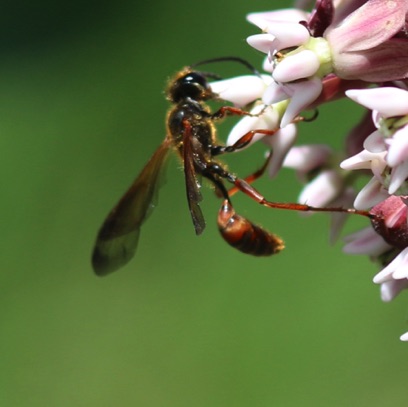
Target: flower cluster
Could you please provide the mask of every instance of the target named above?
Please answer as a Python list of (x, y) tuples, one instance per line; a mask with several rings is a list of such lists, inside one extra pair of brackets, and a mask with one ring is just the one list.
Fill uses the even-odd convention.
[[(249, 14), (247, 20), (261, 30), (247, 39), (248, 44), (265, 55), (263, 63), (264, 74), (242, 76), (212, 83), (212, 90), (222, 98), (242, 107), (251, 104), (251, 116), (245, 116), (231, 131), (226, 143), (233, 144), (245, 133), (259, 129), (278, 130), (273, 136), (256, 134), (252, 142), (262, 139), (273, 151), (267, 170), (271, 176), (276, 176), (282, 166), (295, 169), (305, 184), (298, 201), (316, 207), (346, 207), (351, 206), (367, 214), (371, 221), (370, 226), (347, 237), (344, 252), (368, 255), (383, 268), (374, 278), (374, 282), (381, 285), (381, 296), (384, 301), (390, 301), (402, 290), (408, 287), (408, 25), (408, 0), (317, 0), (311, 12), (303, 10), (311, 1), (297, 1), (297, 8)], [(359, 124), (346, 134), (344, 151), (334, 151), (325, 144), (297, 145), (297, 122), (302, 119), (301, 110), (315, 109), (320, 105), (346, 96), (352, 101), (365, 107), (367, 111)], [(332, 238), (336, 237), (344, 220), (344, 213), (333, 213)], [(369, 180), (359, 192), (356, 181), (369, 175)], [(400, 338), (408, 341), (408, 332)]]

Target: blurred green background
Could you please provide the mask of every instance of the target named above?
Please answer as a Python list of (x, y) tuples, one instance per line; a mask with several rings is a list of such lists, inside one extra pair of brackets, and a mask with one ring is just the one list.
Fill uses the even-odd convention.
[[(377, 267), (364, 257), (342, 255), (341, 245), (329, 246), (326, 215), (307, 217), (260, 208), (246, 197), (236, 197), (235, 203), (240, 212), (284, 237), (288, 248), (279, 255), (268, 259), (251, 258), (229, 248), (219, 237), (215, 223), (219, 202), (208, 188), (202, 205), (208, 224), (203, 237), (195, 237), (187, 207), (180, 164), (174, 157), (169, 164), (166, 184), (161, 191), (159, 207), (144, 226), (136, 258), (125, 269), (103, 279), (95, 277), (90, 266), (90, 254), (99, 225), (164, 137), (164, 118), (168, 105), (162, 93), (168, 77), (185, 65), (215, 56), (238, 55), (260, 66), (261, 56), (245, 44), (245, 37), (258, 31), (245, 22), (245, 13), (291, 5), (287, 2), (245, 2), (209, 0), (202, 2), (151, 2), (88, 0), (64, 2), (14, 0), (3, 4), (0, 16), (0, 140), (2, 161), (0, 311), (0, 405), (9, 407), (64, 406), (222, 407), (231, 406), (406, 406), (406, 371), (408, 346), (397, 339), (407, 328), (406, 293), (388, 305), (380, 301), (378, 288), (371, 281)], [(341, 146), (343, 133), (360, 115), (345, 103), (323, 108), (318, 122), (301, 125), (301, 143), (324, 139)], [(272, 200), (295, 200), (300, 187), (292, 173), (284, 170), (279, 180), (260, 180), (259, 187)], [(259, 145), (230, 159), (232, 170), (243, 175), (257, 167), (264, 150)], [(218, 69), (235, 76), (238, 67), (226, 64)], [(353, 220), (348, 227), (350, 231), (365, 225), (364, 220)], [(224, 139), (232, 120), (220, 126), (220, 139)], [(337, 116), (345, 119), (333, 125)]]

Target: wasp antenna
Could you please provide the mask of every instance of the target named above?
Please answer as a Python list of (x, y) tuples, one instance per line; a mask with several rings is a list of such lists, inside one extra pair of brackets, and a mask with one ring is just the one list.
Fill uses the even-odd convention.
[(228, 62), (228, 61), (240, 63), (250, 70), (253, 74), (260, 77), (261, 75), (260, 73), (254, 66), (244, 59), (239, 57), (233, 56), (224, 56), (226, 57), (221, 57), (213, 58), (201, 61), (191, 65), (191, 68), (193, 68), (201, 65), (220, 62)]
[(223, 79), (223, 77), (217, 74), (212, 72), (202, 71), (197, 71), (198, 73), (202, 75), (207, 79), (219, 80)]

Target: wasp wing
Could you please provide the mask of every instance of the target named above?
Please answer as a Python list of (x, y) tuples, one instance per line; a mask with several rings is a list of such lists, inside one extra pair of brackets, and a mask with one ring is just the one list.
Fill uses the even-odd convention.
[(196, 171), (194, 165), (194, 154), (196, 154), (193, 149), (191, 129), (190, 125), (185, 125), (183, 141), (183, 157), (187, 199), (194, 227), (197, 235), (201, 234), (204, 230), (205, 226), (205, 220), (201, 209), (198, 203), (202, 200), (202, 196), (200, 192), (200, 184), (197, 178)]
[(161, 178), (169, 151), (169, 141), (165, 140), (156, 151), (126, 193), (108, 215), (99, 232), (96, 241), (92, 257), (92, 262), (93, 268), (96, 274), (102, 276), (110, 273), (125, 265), (135, 254), (139, 238), (141, 226), (157, 203), (158, 194), (158, 190), (161, 184)]

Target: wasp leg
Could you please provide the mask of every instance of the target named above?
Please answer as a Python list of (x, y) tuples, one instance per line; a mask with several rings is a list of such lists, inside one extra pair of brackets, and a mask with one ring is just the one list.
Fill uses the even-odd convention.
[(211, 151), (212, 156), (214, 156), (227, 153), (231, 153), (239, 150), (247, 146), (252, 140), (255, 134), (262, 134), (268, 136), (274, 136), (279, 129), (274, 130), (260, 129), (256, 130), (252, 130), (246, 133), (241, 137), (233, 144), (229, 146), (224, 146), (218, 145), (212, 146)]
[(231, 116), (235, 115), (236, 116), (245, 116), (243, 115), (250, 116), (254, 116), (249, 112), (244, 110), (236, 107), (228, 106), (221, 106), (217, 111), (210, 115), (213, 120), (217, 120), (223, 118), (228, 115)]
[(314, 207), (309, 205), (296, 203), (285, 203), (268, 201), (263, 195), (246, 181), (227, 171), (219, 165), (215, 163), (211, 163), (209, 168), (215, 173), (232, 183), (240, 191), (244, 193), (252, 199), (264, 206), (271, 208), (281, 209), (304, 212), (337, 212), (355, 214), (370, 218), (371, 219), (376, 217), (371, 214), (367, 211), (354, 209), (355, 208), (329, 207)]

